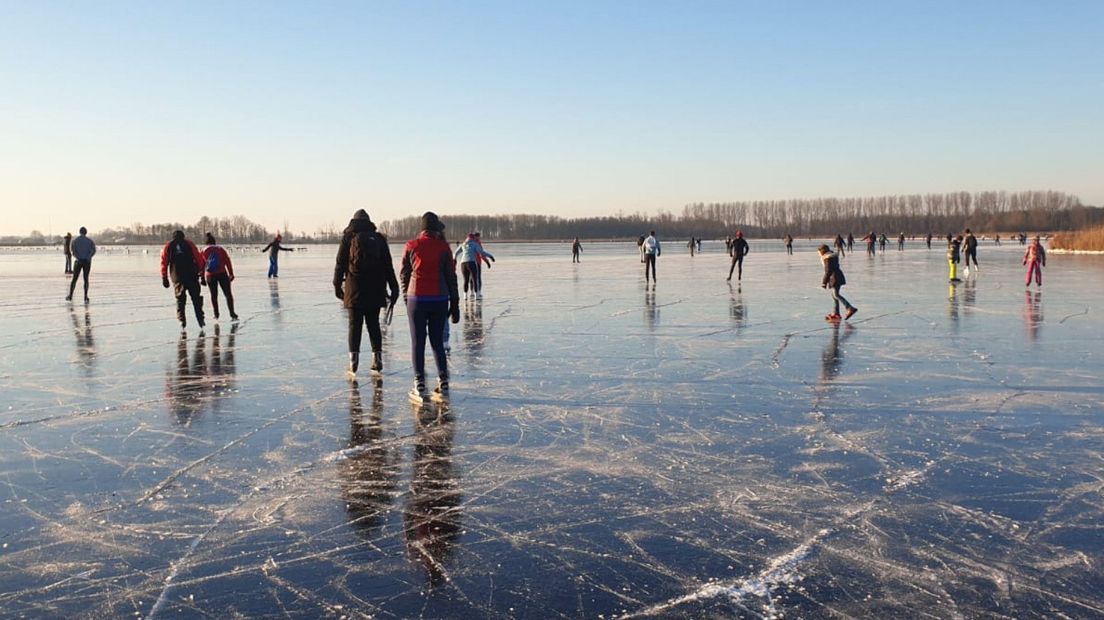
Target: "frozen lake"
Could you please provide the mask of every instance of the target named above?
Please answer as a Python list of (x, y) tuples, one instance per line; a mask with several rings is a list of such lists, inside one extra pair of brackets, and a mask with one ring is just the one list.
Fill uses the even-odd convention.
[(385, 376), (352, 384), (345, 377), (345, 318), (331, 286), (333, 247), (282, 255), (279, 281), (265, 280), (266, 256), (234, 253), (239, 321), (179, 332), (172, 295), (160, 286), (156, 252), (102, 250), (93, 263), (91, 305), (66, 303), (60, 251), (0, 250), (0, 615), (7, 617), (615, 617), (1102, 617), (1104, 605), (1104, 258), (1051, 255), (1041, 292), (1024, 290), (1021, 246), (981, 247), (982, 272), (951, 288), (941, 244), (927, 252), (918, 241), (869, 260), (861, 251), (844, 259), (845, 295), (861, 309), (848, 326), (832, 327), (822, 319), (831, 307), (811, 241), (787, 257), (778, 241), (753, 242), (741, 285), (725, 283), (729, 259), (715, 242), (694, 258), (672, 240), (658, 263), (659, 286), (646, 292), (634, 244), (585, 244), (581, 264), (571, 265), (569, 245), (486, 244), (499, 260), (484, 275), (485, 300), (464, 303), (461, 324), (452, 327), (452, 402), (448, 410), (411, 408), (408, 334), (401, 304), (385, 337)]

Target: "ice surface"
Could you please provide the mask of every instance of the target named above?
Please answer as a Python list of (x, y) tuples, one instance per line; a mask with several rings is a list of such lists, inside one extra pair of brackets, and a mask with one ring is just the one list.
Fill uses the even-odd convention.
[(846, 257), (847, 297), (861, 309), (848, 326), (832, 327), (822, 319), (831, 308), (810, 241), (786, 257), (777, 241), (753, 242), (741, 283), (726, 284), (728, 258), (715, 242), (694, 258), (673, 239), (658, 262), (659, 286), (646, 292), (635, 245), (585, 243), (581, 264), (571, 265), (569, 245), (488, 245), (499, 259), (485, 275), (485, 300), (467, 302), (452, 335), (452, 398), (450, 407), (411, 408), (408, 331), (401, 306), (385, 336), (384, 377), (351, 385), (344, 377), (346, 321), (330, 286), (333, 247), (282, 255), (280, 280), (265, 280), (266, 256), (235, 251), (238, 324), (224, 320), (180, 335), (171, 294), (160, 287), (155, 251), (103, 249), (94, 262), (91, 305), (67, 304), (59, 251), (0, 252), (0, 611), (7, 617), (618, 617), (1099, 617), (1104, 615), (1104, 362), (1104, 258), (1052, 255), (1041, 292), (1024, 290), (1020, 247), (981, 247), (982, 271), (949, 287), (942, 248)]

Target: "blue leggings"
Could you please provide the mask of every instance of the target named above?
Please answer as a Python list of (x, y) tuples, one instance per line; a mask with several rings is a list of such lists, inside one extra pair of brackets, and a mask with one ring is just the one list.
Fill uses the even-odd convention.
[(270, 257), (270, 264), (268, 272), (268, 277), (278, 277), (278, 259), (274, 255)]
[(413, 365), (416, 379), (425, 380), (425, 348), (427, 333), (435, 358), (439, 377), (448, 379), (448, 364), (444, 346), (444, 331), (448, 315), (448, 301), (420, 301), (412, 297), (407, 302), (408, 321), (411, 335)]

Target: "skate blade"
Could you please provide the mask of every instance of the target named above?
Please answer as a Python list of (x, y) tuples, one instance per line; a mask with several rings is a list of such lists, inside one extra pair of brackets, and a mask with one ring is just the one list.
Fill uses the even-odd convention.
[(419, 395), (415, 393), (409, 393), (408, 398), (411, 404), (418, 406), (422, 406), (426, 405), (428, 401)]
[(441, 404), (447, 404), (449, 401), (449, 397), (447, 394), (443, 394), (435, 392), (431, 396), (430, 398), (433, 402)]

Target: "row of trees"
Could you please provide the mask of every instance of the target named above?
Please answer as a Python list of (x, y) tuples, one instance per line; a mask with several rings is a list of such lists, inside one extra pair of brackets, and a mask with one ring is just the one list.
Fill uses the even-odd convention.
[(170, 238), (174, 230), (183, 230), (188, 237), (198, 242), (202, 240), (205, 233), (211, 232), (218, 238), (220, 243), (251, 243), (266, 242), (274, 236), (264, 227), (239, 214), (231, 217), (219, 218), (202, 217), (193, 225), (186, 225), (179, 223), (163, 223), (147, 225), (135, 223), (127, 227), (109, 228), (99, 232), (98, 237), (105, 242), (131, 243), (135, 244), (162, 243)]
[[(787, 233), (796, 236), (823, 236), (873, 230), (912, 235), (957, 232), (968, 226), (977, 231), (1050, 231), (1080, 228), (1104, 222), (1104, 209), (1083, 206), (1077, 197), (1057, 191), (1031, 191), (1014, 193), (993, 191), (973, 193), (964, 192), (844, 198), (828, 198), (687, 204), (679, 216), (666, 211), (651, 216), (639, 213), (604, 217), (564, 218), (556, 216), (524, 214), (485, 216), (443, 214), (448, 238), (458, 239), (470, 231), (480, 230), (487, 238), (518, 240), (565, 239), (576, 237), (593, 239), (630, 239), (654, 229), (666, 237), (723, 237), (740, 228), (749, 236), (779, 237)], [(411, 238), (419, 233), (420, 215), (381, 222), (380, 229), (395, 239)]]

